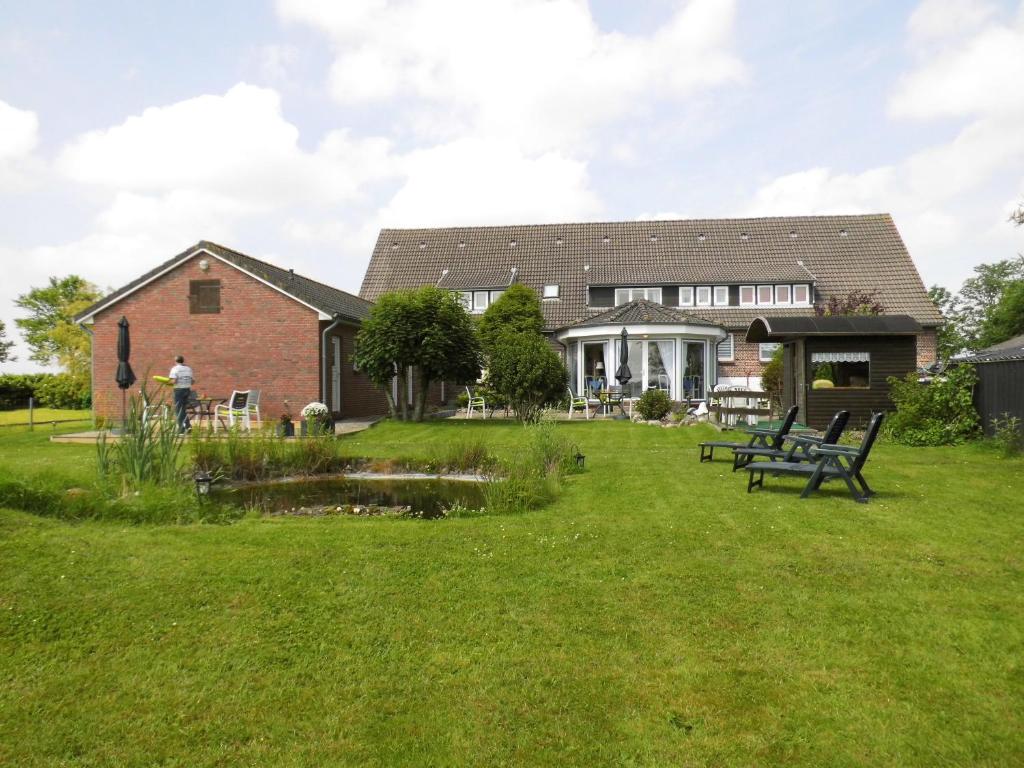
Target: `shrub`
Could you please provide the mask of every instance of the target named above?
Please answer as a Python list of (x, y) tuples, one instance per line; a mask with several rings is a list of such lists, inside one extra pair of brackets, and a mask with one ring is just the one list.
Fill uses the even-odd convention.
[(91, 403), (91, 394), (88, 380), (65, 373), (49, 376), (40, 382), (36, 389), (35, 396), (41, 406), (59, 409), (87, 409)]
[(487, 386), (508, 402), (520, 420), (526, 423), (536, 422), (547, 404), (558, 401), (562, 396), (567, 383), (566, 369), (545, 338), (539, 334), (524, 332), (503, 334), (497, 342), (490, 356), (487, 380)]
[(649, 389), (642, 394), (636, 405), (636, 409), (642, 418), (649, 421), (662, 419), (672, 410), (672, 402), (667, 392), (659, 389)]
[(0, 410), (10, 410), (26, 408), (30, 397), (37, 397), (37, 389), (46, 379), (51, 378), (54, 374), (8, 374), (0, 376)]
[(916, 373), (911, 373), (903, 380), (891, 376), (888, 380), (891, 387), (890, 396), (897, 410), (885, 423), (885, 433), (900, 443), (916, 446), (956, 444), (977, 434), (979, 418), (973, 404), (972, 394), (977, 378), (973, 366), (960, 364), (928, 383), (920, 383)]
[(994, 430), (993, 440), (1005, 458), (1024, 453), (1024, 430), (1022, 426), (1021, 419), (1004, 412), (1002, 418), (993, 418), (991, 422)]

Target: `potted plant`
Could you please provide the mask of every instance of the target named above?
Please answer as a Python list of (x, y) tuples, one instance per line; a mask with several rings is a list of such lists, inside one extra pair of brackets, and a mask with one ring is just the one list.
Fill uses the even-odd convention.
[(295, 433), (295, 428), (290, 415), (291, 414), (285, 413), (280, 415), (280, 422), (278, 428), (278, 435), (281, 437), (294, 437)]
[(315, 435), (328, 433), (330, 429), (333, 425), (328, 408), (325, 404), (318, 402), (311, 402), (304, 407), (301, 412), (303, 419), (301, 426), (301, 434), (305, 436), (310, 434)]

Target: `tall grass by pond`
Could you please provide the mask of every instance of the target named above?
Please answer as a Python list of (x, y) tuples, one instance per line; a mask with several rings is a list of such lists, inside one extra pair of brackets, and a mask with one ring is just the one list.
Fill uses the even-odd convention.
[(108, 441), (108, 432), (101, 431), (97, 440), (97, 469), (101, 478), (111, 478), (120, 481), (125, 489), (136, 489), (144, 483), (173, 484), (182, 481), (179, 460), (183, 441), (173, 422), (156, 418), (146, 418), (145, 405), (149, 400), (143, 387), (143, 397), (132, 397), (128, 414), (119, 439), (115, 442)]

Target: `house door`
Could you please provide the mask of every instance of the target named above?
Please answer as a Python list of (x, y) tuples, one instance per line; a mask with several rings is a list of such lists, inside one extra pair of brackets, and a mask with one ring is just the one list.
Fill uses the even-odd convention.
[(338, 336), (332, 337), (333, 349), (333, 356), (331, 377), (332, 385), (332, 403), (334, 412), (341, 412), (341, 341)]

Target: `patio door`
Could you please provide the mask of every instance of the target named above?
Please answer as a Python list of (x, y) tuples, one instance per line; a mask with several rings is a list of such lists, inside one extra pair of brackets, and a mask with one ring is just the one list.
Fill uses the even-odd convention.
[(598, 341), (596, 342), (584, 342), (582, 354), (580, 362), (581, 366), (581, 377), (583, 392), (589, 397), (594, 398), (600, 390), (606, 389), (609, 382), (609, 376), (614, 376), (614, 369), (609, 373), (608, 341)]
[(658, 339), (652, 340), (630, 339), (628, 365), (632, 378), (625, 388), (626, 396), (637, 399), (648, 389), (661, 389), (667, 392), (670, 397), (675, 397), (674, 379), (675, 375), (675, 339)]

